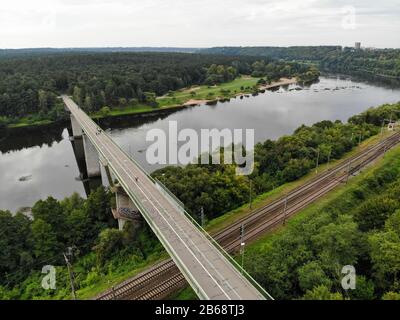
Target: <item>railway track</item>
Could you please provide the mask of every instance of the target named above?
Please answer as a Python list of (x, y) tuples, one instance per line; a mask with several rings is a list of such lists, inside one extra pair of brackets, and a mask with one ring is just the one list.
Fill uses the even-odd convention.
[[(250, 215), (240, 219), (218, 233), (213, 234), (214, 239), (229, 253), (235, 253), (239, 248), (242, 240), (247, 243), (255, 240), (267, 232), (286, 222), (292, 216), (342, 183), (345, 183), (350, 176), (355, 174), (378, 158), (388, 150), (400, 142), (400, 133), (396, 133), (382, 141), (341, 162), (333, 168), (318, 175), (304, 184), (294, 189), (284, 196), (263, 207), (253, 211)], [(95, 299), (108, 300), (112, 299), (129, 300), (152, 300), (165, 298), (176, 290), (186, 285), (186, 281), (173, 261), (169, 259), (158, 264), (148, 270), (100, 295)], [(245, 230), (243, 238), (239, 235), (242, 224)]]

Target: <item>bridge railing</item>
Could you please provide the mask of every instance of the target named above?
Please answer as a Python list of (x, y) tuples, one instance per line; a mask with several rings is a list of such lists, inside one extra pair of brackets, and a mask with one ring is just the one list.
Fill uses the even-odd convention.
[[(203, 234), (209, 240), (236, 268), (252, 285), (258, 289), (258, 290), (265, 298), (273, 300), (273, 297), (253, 278), (234, 258), (214, 239), (187, 211), (183, 209), (183, 212), (185, 215)], [(178, 202), (174, 205), (178, 206), (182, 206), (179, 204), (183, 204), (168, 188), (157, 179), (155, 179), (158, 184), (170, 195), (170, 200)]]
[(148, 173), (143, 168), (131, 155), (120, 147), (112, 138), (107, 135), (111, 142), (123, 152), (154, 184), (158, 185), (165, 191), (164, 194), (167, 194), (167, 199), (176, 207), (181, 209), (180, 211), (187, 217), (206, 238), (208, 240), (214, 245), (227, 260), (231, 262), (234, 267), (261, 293), (266, 299), (273, 300), (273, 297), (251, 276), (230, 254), (208, 233), (189, 213), (185, 210), (182, 202), (159, 180), (154, 178)]
[(164, 194), (172, 205), (174, 205), (182, 214), (185, 211), (183, 202), (182, 202), (168, 189), (163, 185), (159, 179), (155, 178), (154, 178), (156, 182), (156, 185), (160, 191)]

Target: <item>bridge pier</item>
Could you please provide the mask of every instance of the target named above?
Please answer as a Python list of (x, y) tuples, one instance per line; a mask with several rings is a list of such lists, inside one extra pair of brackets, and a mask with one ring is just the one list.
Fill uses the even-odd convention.
[(101, 176), (100, 164), (99, 159), (99, 155), (96, 149), (93, 145), (91, 141), (89, 139), (86, 134), (83, 134), (83, 141), (85, 157), (86, 164), (88, 177), (90, 178), (97, 177)]
[(100, 162), (102, 166), (104, 169), (104, 171), (106, 174), (107, 181), (109, 186), (112, 188), (114, 187), (114, 183), (110, 168), (108, 163), (107, 160), (104, 159), (103, 156), (99, 155)]
[(70, 114), (71, 124), (72, 131), (73, 135), (73, 137), (82, 137), (83, 133), (83, 131), (77, 120), (75, 118), (73, 114)]
[(71, 141), (72, 146), (75, 157), (78, 167), (80, 174), (80, 178), (83, 180), (87, 179), (86, 165), (85, 162), (85, 155), (83, 141), (82, 137), (74, 137), (76, 138), (71, 137), (70, 141)]
[(129, 221), (133, 221), (137, 222), (141, 220), (141, 216), (139, 211), (136, 206), (122, 188), (118, 184), (112, 188), (115, 192), (116, 198), (116, 209), (112, 209), (113, 217), (118, 220), (118, 226), (120, 231), (122, 231), (126, 222)]

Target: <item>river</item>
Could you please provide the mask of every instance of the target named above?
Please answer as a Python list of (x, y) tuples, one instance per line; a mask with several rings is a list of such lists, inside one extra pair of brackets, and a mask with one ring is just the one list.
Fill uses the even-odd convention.
[[(303, 123), (309, 125), (322, 120), (340, 120), (345, 121), (351, 116), (363, 111), (372, 106), (400, 101), (400, 89), (365, 83), (337, 77), (322, 77), (318, 83), (302, 88), (297, 85), (291, 85), (253, 97), (233, 99), (229, 102), (219, 103), (213, 106), (203, 105), (175, 111), (167, 114), (138, 119), (126, 118), (120, 121), (105, 122), (101, 124), (111, 135), (120, 146), (133, 155), (149, 173), (161, 167), (148, 165), (145, 151), (150, 143), (144, 140), (149, 129), (158, 128), (168, 131), (169, 121), (177, 121), (179, 129), (192, 128), (196, 130), (217, 128), (244, 129), (254, 129), (256, 142), (278, 138), (283, 135), (290, 134)], [(66, 125), (59, 125), (54, 127), (22, 131), (0, 138), (0, 172), (2, 180), (0, 187), (0, 209), (15, 211), (23, 207), (30, 207), (38, 200), (51, 196), (61, 199), (76, 192), (84, 196), (91, 187), (102, 183), (96, 180), (81, 182), (82, 173), (77, 163)]]

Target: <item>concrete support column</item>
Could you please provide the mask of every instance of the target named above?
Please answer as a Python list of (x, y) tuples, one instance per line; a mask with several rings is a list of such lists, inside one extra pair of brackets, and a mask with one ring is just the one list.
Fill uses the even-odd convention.
[(83, 131), (81, 127), (73, 115), (74, 114), (70, 114), (71, 123), (72, 131), (74, 137), (81, 137), (83, 133)]
[(110, 168), (107, 161), (105, 160), (101, 154), (99, 156), (100, 162), (103, 167), (106, 174), (107, 181), (109, 186), (112, 187), (114, 187), (114, 183), (111, 172)]
[(115, 186), (114, 185), (114, 181), (113, 183), (111, 172), (110, 169), (108, 165), (104, 166), (104, 167), (107, 177), (108, 182), (111, 187)]
[[(140, 214), (136, 206), (132, 201), (120, 187), (117, 187), (117, 191), (115, 192), (116, 196), (116, 210), (113, 212), (114, 216), (118, 221), (118, 228), (122, 231), (126, 221), (138, 221), (141, 219)], [(123, 213), (121, 209), (125, 210), (124, 215)], [(129, 211), (126, 210), (129, 209)]]
[(79, 170), (80, 174), (80, 178), (83, 180), (87, 178), (86, 166), (85, 161), (85, 153), (84, 148), (83, 141), (82, 137), (77, 137), (73, 139), (72, 138), (71, 142)]
[(89, 139), (84, 133), (83, 135), (83, 141), (85, 156), (86, 165), (87, 169), (87, 173), (89, 178), (102, 176), (101, 175), (100, 164), (99, 159), (99, 155), (97, 151)]

